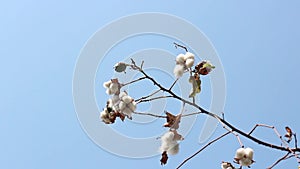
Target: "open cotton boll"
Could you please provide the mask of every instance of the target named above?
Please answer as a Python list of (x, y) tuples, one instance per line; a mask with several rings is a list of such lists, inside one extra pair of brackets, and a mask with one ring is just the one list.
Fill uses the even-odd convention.
[(190, 59), (194, 59), (194, 54), (189, 52), (186, 52), (185, 56), (184, 54), (184, 58), (185, 60)]
[(247, 158), (248, 158), (252, 160), (253, 158), (253, 149), (250, 148), (246, 148), (244, 151)]
[(245, 148), (241, 148), (237, 149), (235, 157), (237, 159), (242, 159), (244, 157), (245, 153)]
[(185, 55), (183, 54), (179, 54), (176, 58), (176, 63), (179, 64), (184, 64), (185, 62)]
[(182, 65), (176, 65), (173, 72), (174, 72), (175, 77), (178, 78), (182, 76), (184, 72), (184, 66)]
[(194, 59), (189, 59), (191, 58), (187, 59), (185, 64), (187, 68), (191, 68), (194, 64)]

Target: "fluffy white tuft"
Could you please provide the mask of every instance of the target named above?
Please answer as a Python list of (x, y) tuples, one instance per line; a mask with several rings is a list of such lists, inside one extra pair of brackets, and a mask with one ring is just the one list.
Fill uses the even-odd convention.
[(178, 78), (182, 76), (184, 72), (184, 66), (182, 65), (176, 65), (173, 72), (174, 72), (175, 77), (177, 77)]

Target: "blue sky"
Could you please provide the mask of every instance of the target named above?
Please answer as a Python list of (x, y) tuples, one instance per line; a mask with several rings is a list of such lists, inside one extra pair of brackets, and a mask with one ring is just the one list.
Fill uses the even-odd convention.
[[(93, 1), (15, 1), (0, 2), (1, 36), (0, 41), (1, 47), (0, 51), (1, 61), (0, 72), (2, 80), (1, 86), (0, 127), (1, 132), (0, 151), (0, 168), (79, 168), (174, 168), (185, 158), (201, 147), (197, 141), (200, 130), (202, 116), (182, 145), (180, 153), (170, 158), (167, 166), (161, 167), (159, 163), (159, 156), (143, 159), (131, 159), (116, 156), (103, 150), (93, 143), (82, 129), (76, 115), (73, 103), (72, 92), (72, 85), (73, 73), (78, 55), (86, 42), (97, 30), (114, 20), (127, 15), (143, 12), (161, 12), (171, 14), (187, 20), (199, 28), (210, 40), (215, 47), (223, 65), (226, 76), (226, 101), (225, 106), (226, 118), (232, 123), (244, 130), (249, 130), (257, 123), (264, 123), (277, 126), (280, 132), (284, 134), (284, 128), (287, 124), (299, 134), (300, 127), (297, 121), (298, 116), (300, 76), (298, 69), (300, 32), (299, 13), (300, 2), (295, 0), (287, 2), (270, 0), (246, 2), (230, 0), (225, 2), (213, 1), (151, 1), (147, 2), (135, 1), (109, 1), (105, 2)], [(210, 147), (182, 168), (218, 168), (222, 160), (231, 161), (238, 145), (232, 136), (228, 136), (223, 140)], [(259, 146), (243, 139), (244, 143), (254, 149), (256, 162), (251, 168), (265, 168), (278, 159), (283, 153)], [(261, 129), (255, 134), (265, 140), (280, 144), (278, 140), (271, 131)], [(297, 164), (293, 158), (288, 161), (280, 164), (277, 168), (296, 168)], [(213, 137), (220, 135), (223, 130), (218, 128)], [(172, 53), (178, 52), (174, 48)]]

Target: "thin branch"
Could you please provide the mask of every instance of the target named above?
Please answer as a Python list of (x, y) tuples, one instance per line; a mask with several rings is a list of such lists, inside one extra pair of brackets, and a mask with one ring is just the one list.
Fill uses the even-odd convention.
[(145, 113), (137, 112), (133, 112), (133, 114), (142, 115), (146, 115), (155, 117), (160, 118), (166, 118), (167, 116), (156, 115), (151, 113)]
[(219, 140), (230, 133), (231, 132), (227, 132), (222, 135), (213, 140), (208, 143), (203, 147), (191, 156), (184, 160), (176, 169), (179, 169), (181, 167), (188, 161), (194, 157), (210, 145), (215, 142)]
[(295, 144), (295, 148), (297, 149), (298, 148), (297, 141), (297, 137), (295, 132), (293, 135), (294, 136)]
[(140, 78), (139, 78), (130, 82), (123, 84), (121, 84), (122, 87), (133, 83), (137, 82), (141, 80), (146, 79), (146, 77), (142, 77)]
[(160, 89), (156, 90), (156, 91), (152, 93), (147, 96), (142, 97), (136, 100), (136, 102), (140, 102), (138, 101), (146, 99), (156, 94), (160, 91), (162, 90)]
[(287, 159), (287, 158), (290, 153), (289, 151), (288, 153), (279, 159), (271, 166), (266, 169), (271, 169), (276, 166), (276, 165), (282, 161)]
[(175, 48), (179, 48), (178, 47), (185, 49), (186, 52), (188, 52), (187, 47), (186, 47), (175, 42), (174, 41)]
[(174, 96), (169, 96), (171, 95), (167, 96), (160, 96), (148, 99), (140, 100), (136, 103), (138, 104), (144, 102), (149, 102), (155, 100), (167, 98), (170, 98)]
[(180, 78), (177, 78), (173, 83), (169, 89), (169, 90), (173, 90), (172, 89), (178, 80)]
[(182, 115), (182, 117), (185, 117), (195, 115), (203, 113), (201, 112), (193, 112), (195, 113), (191, 113)]

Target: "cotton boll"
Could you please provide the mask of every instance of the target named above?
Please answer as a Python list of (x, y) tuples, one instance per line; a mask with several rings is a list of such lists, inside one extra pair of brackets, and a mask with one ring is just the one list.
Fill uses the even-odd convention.
[(194, 59), (188, 58), (190, 59), (187, 59), (185, 64), (187, 68), (191, 68), (194, 64)]
[(190, 59), (194, 59), (194, 54), (189, 52), (186, 52), (185, 56), (184, 54), (184, 58), (185, 60)]
[(247, 148), (246, 147), (245, 152), (246, 157), (252, 160), (253, 158), (253, 149), (249, 148)]
[(127, 96), (122, 97), (122, 100), (127, 104), (131, 103), (133, 100), (131, 97), (127, 95)]
[(176, 63), (179, 64), (184, 64), (185, 60), (185, 55), (183, 54), (179, 54), (176, 58)]
[(245, 153), (245, 149), (244, 148), (240, 148), (238, 149), (237, 149), (235, 158), (240, 159), (242, 159), (244, 157)]
[(110, 81), (106, 81), (108, 82), (104, 82), (103, 85), (104, 88), (109, 88), (111, 83), (113, 82)]
[(173, 72), (174, 72), (175, 77), (177, 77), (178, 78), (182, 76), (184, 72), (184, 66), (182, 65), (176, 65)]
[(179, 145), (175, 140), (174, 142), (171, 142), (170, 146), (169, 144), (169, 148), (167, 152), (169, 153), (167, 154), (176, 155), (179, 151)]

